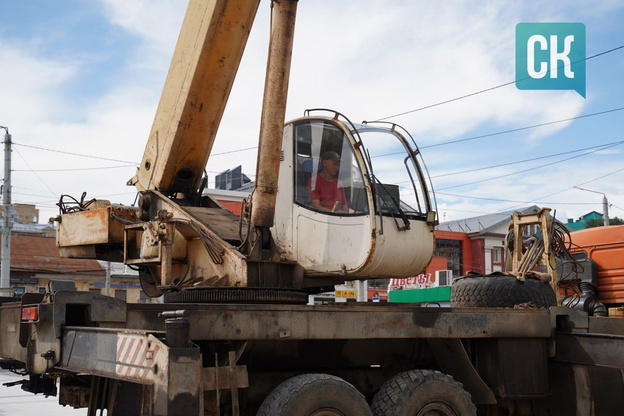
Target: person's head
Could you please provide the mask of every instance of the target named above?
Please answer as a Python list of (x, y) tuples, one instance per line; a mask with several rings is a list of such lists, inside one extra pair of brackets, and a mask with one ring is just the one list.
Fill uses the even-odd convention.
[(333, 151), (327, 151), (322, 154), (321, 159), (322, 166), (324, 172), (332, 177), (337, 177), (340, 167), (340, 157), (337, 152)]

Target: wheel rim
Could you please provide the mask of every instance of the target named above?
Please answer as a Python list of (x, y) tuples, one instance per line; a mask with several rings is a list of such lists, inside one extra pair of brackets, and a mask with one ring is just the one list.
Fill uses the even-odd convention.
[(458, 416), (453, 409), (444, 403), (438, 402), (427, 403), (422, 409), (421, 408), (415, 416)]
[(345, 416), (341, 411), (331, 408), (322, 408), (317, 410), (316, 410), (309, 415), (310, 416)]

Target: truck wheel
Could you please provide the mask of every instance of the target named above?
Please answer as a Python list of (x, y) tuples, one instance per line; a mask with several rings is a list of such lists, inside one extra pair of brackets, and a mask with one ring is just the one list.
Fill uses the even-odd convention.
[(257, 416), (360, 416), (373, 415), (363, 395), (351, 384), (335, 376), (324, 374), (304, 374), (289, 379), (277, 386), (266, 398), (258, 411)]
[(451, 290), (451, 306), (456, 307), (513, 307), (521, 304), (532, 303), (539, 308), (546, 308), (556, 305), (556, 296), (550, 285), (534, 279), (527, 279), (523, 282), (512, 276), (498, 275), (496, 276), (484, 276), (468, 277), (456, 280), (453, 284)]
[(383, 384), (380, 390), (373, 399), (372, 410), (374, 416), (423, 416), (427, 415), (450, 416), (465, 416), (476, 415), (476, 406), (472, 403), (470, 394), (464, 390), (462, 384), (456, 381), (452, 377), (437, 371), (429, 370), (412, 370), (398, 375)]

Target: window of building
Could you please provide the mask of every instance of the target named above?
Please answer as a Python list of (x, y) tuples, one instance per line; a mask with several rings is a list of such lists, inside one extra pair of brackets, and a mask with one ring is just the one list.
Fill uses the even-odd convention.
[(97, 294), (101, 294), (101, 289), (94, 288), (90, 288), (89, 291), (89, 292)]
[(501, 264), (502, 262), (502, 248), (498, 247), (494, 247), (493, 249), (492, 247), (492, 262), (495, 264)]
[(504, 271), (504, 251), (503, 247), (493, 247), (491, 250), (491, 270), (494, 272), (500, 272)]
[(115, 292), (114, 297), (125, 301), (126, 299), (126, 290), (118, 289), (116, 289)]
[(447, 269), (452, 270), (454, 276), (463, 276), (463, 260), (462, 241), (457, 240), (437, 239), (436, 244), (435, 256), (443, 257), (447, 257)]
[(38, 293), (41, 294), (45, 294), (46, 292), (46, 287), (41, 286), (39, 287), (38, 288)]
[(537, 234), (541, 227), (537, 224), (529, 224), (524, 227), (522, 231), (522, 235), (525, 237), (529, 237), (534, 235)]

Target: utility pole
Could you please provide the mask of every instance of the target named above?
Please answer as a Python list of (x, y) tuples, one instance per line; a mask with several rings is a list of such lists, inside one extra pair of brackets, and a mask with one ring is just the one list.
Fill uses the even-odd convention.
[(595, 193), (602, 194), (603, 196), (603, 222), (604, 226), (609, 226), (609, 222), (610, 222), (609, 218), (608, 207), (608, 201), (606, 196), (607, 195), (602, 192), (587, 189), (576, 186), (574, 186), (574, 188), (585, 191)]
[[(10, 288), (10, 242), (12, 225), (11, 216), (11, 137), (8, 127), (0, 126), (0, 128), (5, 130), (4, 143), (4, 174), (2, 190), (4, 216), (3, 214), (2, 237), (2, 249), (0, 275), (0, 288), (5, 289)], [(0, 294), (1, 296), (10, 296), (10, 293), (4, 292)]]
[(608, 208), (608, 202), (607, 198), (605, 194), (603, 194), (603, 212), (604, 226), (609, 226), (610, 221), (609, 217)]

